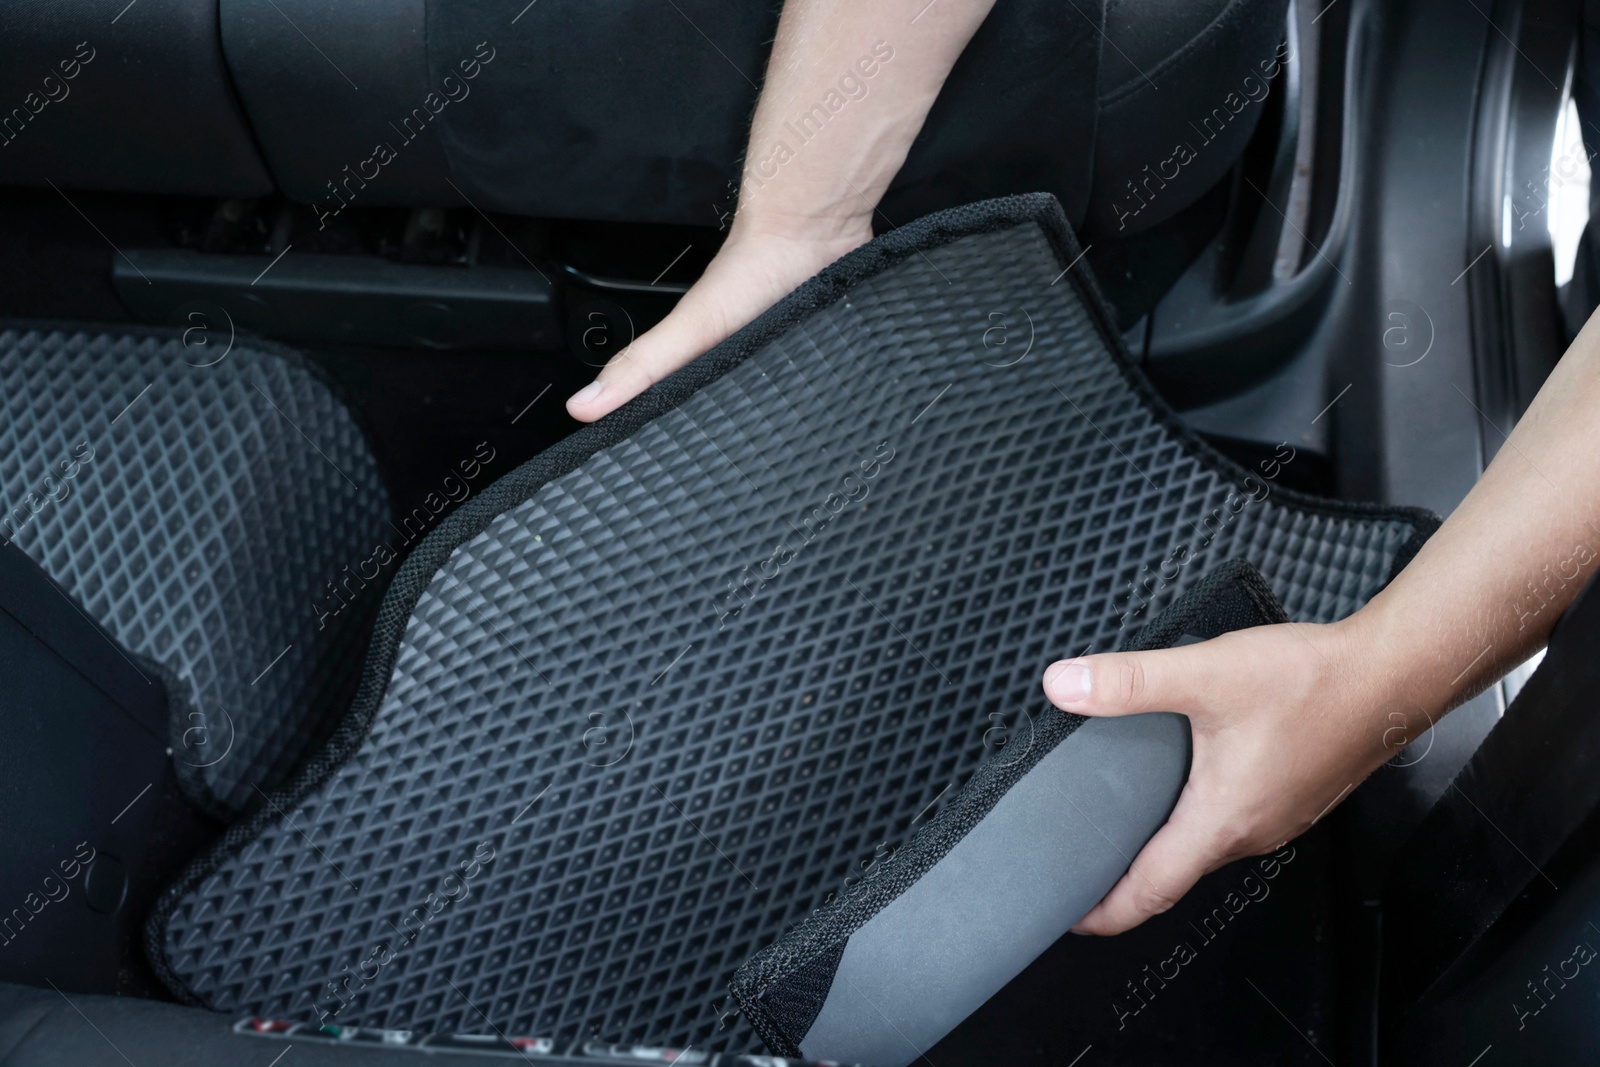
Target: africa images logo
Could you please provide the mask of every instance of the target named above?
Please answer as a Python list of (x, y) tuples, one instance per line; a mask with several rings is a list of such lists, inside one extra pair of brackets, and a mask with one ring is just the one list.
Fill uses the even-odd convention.
[(466, 898), (471, 893), (471, 883), (496, 859), (496, 849), (489, 840), (478, 842), (470, 856), (445, 873), (432, 892), (428, 892), (421, 903), (402, 916), (398, 925), (390, 924), (397, 934), (397, 942), (381, 940), (353, 967), (346, 965), (339, 974), (327, 979), (320, 994), (314, 999), (313, 1010), (324, 1024), (331, 1022), (357, 995), (366, 990), (393, 961), (450, 905)]
[(1177, 179), (1183, 169), (1192, 163), (1206, 146), (1218, 138), (1232, 121), (1251, 105), (1263, 102), (1270, 92), (1270, 83), (1293, 56), (1292, 44), (1286, 40), (1281, 44), (1276, 53), (1258, 64), (1260, 76), (1253, 72), (1244, 77), (1238, 90), (1230, 90), (1216, 107), (1201, 118), (1198, 126), (1191, 120), (1189, 124), (1199, 137), (1199, 146), (1187, 140), (1176, 144), (1168, 157), (1156, 162), (1153, 173), (1150, 163), (1142, 167), (1143, 179), (1127, 179), (1126, 185), (1131, 198), (1111, 202), (1121, 231), (1128, 220), (1141, 213), (1168, 183)]

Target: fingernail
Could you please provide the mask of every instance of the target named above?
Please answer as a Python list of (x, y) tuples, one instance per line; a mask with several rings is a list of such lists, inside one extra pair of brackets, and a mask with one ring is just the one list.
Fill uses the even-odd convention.
[(1077, 703), (1089, 698), (1091, 686), (1091, 672), (1086, 665), (1075, 662), (1064, 662), (1053, 665), (1047, 683), (1047, 689), (1052, 699), (1059, 703)]
[(574, 404), (585, 405), (597, 399), (604, 390), (605, 386), (602, 381), (596, 380), (572, 395), (569, 402)]

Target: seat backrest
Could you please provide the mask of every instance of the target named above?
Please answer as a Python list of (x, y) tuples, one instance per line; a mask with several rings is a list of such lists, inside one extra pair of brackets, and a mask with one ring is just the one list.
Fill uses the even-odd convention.
[(135, 1), (122, 8), (44, 0), (17, 0), (0, 6), (0, 184), (235, 197), (259, 196), (272, 191), (272, 182), (254, 144), (250, 128), (235, 96), (219, 38), (218, 0)]

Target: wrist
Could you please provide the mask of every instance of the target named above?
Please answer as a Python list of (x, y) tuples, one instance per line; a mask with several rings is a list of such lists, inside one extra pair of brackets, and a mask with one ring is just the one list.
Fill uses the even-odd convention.
[(1437, 657), (1431, 653), (1426, 636), (1428, 627), (1420, 626), (1393, 599), (1381, 594), (1350, 616), (1333, 625), (1340, 631), (1343, 669), (1353, 677), (1357, 711), (1374, 737), (1380, 737), (1387, 759), (1440, 720), (1455, 703), (1455, 690), (1448, 677), (1439, 675)]
[(844, 203), (793, 205), (775, 196), (742, 195), (729, 232), (729, 240), (779, 240), (839, 248), (839, 255), (872, 239), (872, 209), (855, 196), (855, 203)]

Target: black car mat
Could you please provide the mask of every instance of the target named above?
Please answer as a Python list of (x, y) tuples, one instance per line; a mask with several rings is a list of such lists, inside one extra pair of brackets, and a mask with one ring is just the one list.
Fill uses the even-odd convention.
[(721, 1011), (730, 974), (910, 831), (1024, 718), (1045, 711), (1038, 676), (1052, 658), (1107, 648), (1225, 558), (1252, 560), (1297, 619), (1335, 620), (1366, 601), (1437, 525), (1431, 514), (1307, 499), (1232, 464), (1187, 432), (1130, 364), (1054, 200), (1033, 194), (942, 212), (883, 236), (831, 266), (729, 340), (610, 416), (517, 469), (458, 510), (411, 553), (383, 602), (359, 695), (343, 727), (297, 782), (186, 873), (149, 921), (149, 953), (177, 995), (218, 1010), (443, 1032), (471, 1029), (725, 1049), (756, 1047), (749, 1024)]
[(384, 486), (362, 429), (312, 364), (295, 350), (197, 325), (181, 330), (0, 321), (0, 539), (13, 541), (127, 649), (156, 663), (170, 677), (172, 760), (188, 798), (218, 817), (232, 818), (284, 783), (329, 734), (356, 691), (361, 642), (379, 597), (355, 594), (383, 577), (378, 567), (361, 579), (377, 543), (396, 541)]
[[(858, 881), (739, 969), (730, 984), (739, 1004), (773, 1053), (897, 1067), (913, 1062), (1066, 933), (1125, 874), (1130, 860), (1167, 818), (1187, 778), (1191, 749), (1187, 719), (1167, 712), (1099, 720), (1061, 713), (1044, 715), (1008, 740), (916, 834)], [(1265, 582), (1250, 564), (1236, 559), (1219, 566), (1120, 647), (1129, 652), (1201, 642), (1233, 630), (1289, 621)]]

